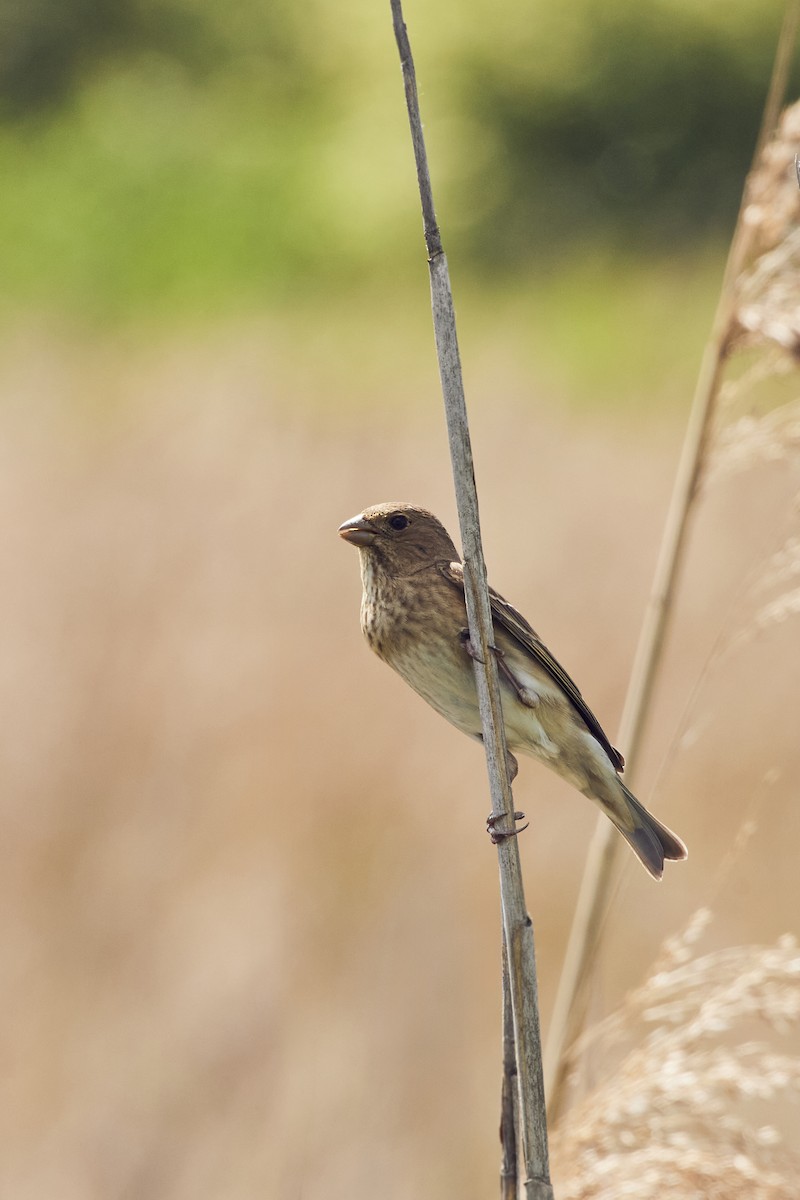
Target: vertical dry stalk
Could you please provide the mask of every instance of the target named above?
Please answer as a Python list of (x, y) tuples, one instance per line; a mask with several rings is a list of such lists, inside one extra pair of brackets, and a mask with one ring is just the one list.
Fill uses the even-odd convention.
[(501, 1200), (516, 1200), (518, 1193), (518, 1163), (519, 1159), (516, 1132), (518, 1121), (518, 1101), (514, 1027), (509, 974), (509, 964), (505, 938), (503, 934), (502, 957), (503, 997), (503, 1072), (502, 1076), (500, 1136), (502, 1151), (500, 1186)]
[[(639, 754), (662, 657), (685, 553), (690, 523), (706, 461), (712, 418), (715, 412), (734, 327), (735, 283), (750, 252), (753, 232), (743, 217), (748, 199), (747, 181), (725, 269), (712, 331), (703, 356), (650, 595), (639, 640), (620, 727), (619, 742), (628, 757), (628, 778), (635, 791)], [(567, 1071), (567, 1051), (580, 1031), (584, 1017), (587, 985), (613, 880), (618, 844), (613, 828), (602, 816), (597, 824), (579, 894), (554, 1007), (547, 1047), (547, 1088), (550, 1121), (556, 1121), (563, 1108)], [(775, 128), (786, 88), (789, 68), (800, 22), (800, 0), (790, 0), (786, 8), (754, 158), (755, 162)]]
[[(471, 641), (479, 649), (475, 669), (493, 812), (502, 818), (497, 829), (514, 833), (514, 815), (496, 661), (492, 651), (493, 637), (486, 571), (482, 550), (472, 455), (448, 267), (437, 225), (419, 109), (415, 72), (400, 0), (391, 0), (394, 30), (402, 65), (406, 100), (416, 164), (430, 272), (433, 321), (446, 416), (463, 551), (465, 594)], [(502, 910), (518, 1082), (519, 1141), (525, 1169), (524, 1190), (529, 1200), (553, 1200), (550, 1181), (535, 959), (532, 924), (526, 912), (518, 847), (514, 836), (498, 842)]]

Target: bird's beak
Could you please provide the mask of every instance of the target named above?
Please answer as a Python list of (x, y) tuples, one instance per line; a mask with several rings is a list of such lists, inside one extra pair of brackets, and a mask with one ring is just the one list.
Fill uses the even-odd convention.
[(375, 528), (360, 514), (341, 524), (338, 531), (340, 536), (345, 540), (359, 547), (364, 547), (372, 544), (377, 534)]

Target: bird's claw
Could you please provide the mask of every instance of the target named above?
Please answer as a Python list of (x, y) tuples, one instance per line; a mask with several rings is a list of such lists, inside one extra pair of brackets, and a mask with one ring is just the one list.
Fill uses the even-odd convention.
[[(465, 627), (459, 631), (459, 639), (470, 658), (483, 664), (483, 660), (479, 655), (472, 642), (469, 628)], [(504, 659), (504, 651), (491, 644), (488, 648), (495, 656), (499, 660)]]
[[(516, 828), (510, 831), (500, 830), (496, 828), (497, 823), (505, 819), (506, 814), (493, 812), (487, 817), (486, 824), (491, 842), (495, 845), (516, 836), (529, 827), (529, 822), (519, 828)], [(514, 811), (513, 818), (515, 823), (525, 819), (525, 813), (521, 811)]]
[(470, 658), (478, 662), (483, 663), (483, 659), (479, 655), (472, 642), (469, 628), (465, 627), (459, 631), (459, 640)]

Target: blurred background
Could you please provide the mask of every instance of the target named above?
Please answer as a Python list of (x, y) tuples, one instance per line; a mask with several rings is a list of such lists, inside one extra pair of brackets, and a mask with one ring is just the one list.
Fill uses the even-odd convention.
[[(3, 820), (0, 926), (4, 1043), (0, 1192), (17, 1200), (163, 1198), (484, 1196), (496, 1187), (500, 1033), (498, 905), (495, 857), (482, 827), (489, 804), (481, 751), (440, 720), (369, 653), (358, 630), (358, 556), (335, 536), (338, 524), (371, 503), (394, 497), (428, 505), (456, 530), (413, 165), (388, 3), (176, 0), (5, 0), (0, 8), (0, 439), (4, 578), (0, 594)], [(692, 391), (762, 111), (782, 12), (757, 0), (619, 0), (532, 9), (509, 0), (407, 2), (440, 220), (453, 274), (490, 578), (524, 612), (575, 678), (612, 738), (618, 722)], [(611, 1011), (700, 904), (713, 909), (709, 945), (771, 940), (797, 925), (797, 804), (796, 604), (773, 564), (796, 532), (797, 461), (789, 454), (754, 454), (743, 469), (704, 488), (642, 767), (641, 798), (689, 843), (691, 858), (655, 886), (629, 856), (604, 935), (592, 1016)], [(520, 844), (537, 942), (545, 1029), (595, 814), (586, 801), (533, 763), (523, 762), (515, 797), (532, 822)]]

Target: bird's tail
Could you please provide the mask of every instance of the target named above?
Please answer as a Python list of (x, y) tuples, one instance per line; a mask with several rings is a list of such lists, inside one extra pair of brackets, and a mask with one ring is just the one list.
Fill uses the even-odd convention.
[(687, 849), (683, 842), (675, 834), (653, 817), (620, 780), (617, 780), (624, 794), (633, 823), (632, 828), (627, 828), (610, 812), (608, 813), (649, 873), (658, 881), (662, 878), (665, 860), (681, 860), (687, 858)]

